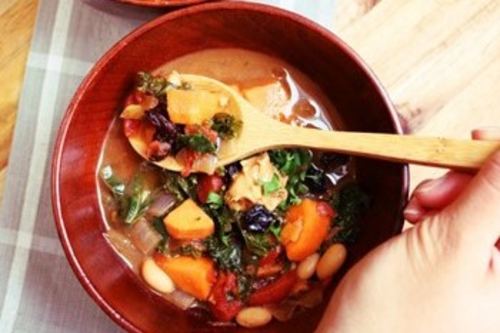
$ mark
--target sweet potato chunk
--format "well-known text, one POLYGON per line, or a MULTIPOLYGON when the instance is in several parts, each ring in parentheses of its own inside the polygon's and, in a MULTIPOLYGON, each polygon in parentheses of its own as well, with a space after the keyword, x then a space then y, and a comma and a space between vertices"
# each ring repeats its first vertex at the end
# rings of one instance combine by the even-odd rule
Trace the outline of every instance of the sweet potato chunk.
POLYGON ((209 259, 204 257, 194 258, 189 256, 169 257, 156 253, 154 257, 155 262, 161 269, 165 271, 172 280, 177 288, 195 297, 200 300, 206 300, 210 294, 212 286, 215 283, 216 273, 213 262, 209 259))
POLYGON ((167 107, 169 116, 172 122, 180 124, 191 125, 200 125, 205 121, 211 119, 215 113, 221 111, 221 102, 224 98, 219 94, 201 90, 186 90, 175 89, 167 91, 167 95, 168 107, 167 107))
POLYGON ((192 200, 187 198, 181 205, 176 208, 165 217, 164 222, 166 228, 169 234, 174 238, 184 240, 204 239, 214 233, 214 221, 192 200))

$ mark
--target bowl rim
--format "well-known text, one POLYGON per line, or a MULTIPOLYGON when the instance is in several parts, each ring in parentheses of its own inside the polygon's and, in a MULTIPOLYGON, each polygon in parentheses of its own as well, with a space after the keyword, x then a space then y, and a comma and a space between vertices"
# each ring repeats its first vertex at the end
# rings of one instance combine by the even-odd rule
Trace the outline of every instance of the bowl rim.
POLYGON ((191 5, 197 4, 205 2, 213 1, 215 0, 164 0, 153 2, 147 2, 144 0, 115 0, 119 2, 130 5, 137 6, 155 8, 172 8, 191 5))
MULTIPOLYGON (((86 291, 102 310, 116 323, 128 331, 135 332, 142 332, 141 328, 136 326, 111 306, 99 293, 81 266, 69 240, 64 221, 60 199, 61 193, 60 183, 63 149, 67 134, 78 105, 89 86, 93 83, 96 77, 104 66, 118 54, 125 46, 145 33, 164 23, 181 17, 206 11, 241 9, 257 12, 268 15, 281 17, 298 23, 313 32, 320 35, 332 43, 351 58, 359 68, 367 74, 367 78, 373 85, 376 91, 382 98, 387 108, 389 116, 397 134, 403 134, 403 129, 394 106, 378 78, 358 54, 335 34, 317 23, 299 14, 277 7, 265 4, 245 2, 224 1, 205 3, 177 10, 158 17, 137 27, 113 45, 95 64, 77 88, 67 108, 60 124, 54 146, 51 169, 51 199, 56 229, 67 260, 80 283, 86 291)), ((404 220, 402 213, 409 193, 409 168, 407 164, 402 164, 402 178, 401 195, 403 199, 398 209, 399 217, 392 232, 394 235, 402 231, 404 220)), ((187 0, 194 3, 202 0, 187 0)))

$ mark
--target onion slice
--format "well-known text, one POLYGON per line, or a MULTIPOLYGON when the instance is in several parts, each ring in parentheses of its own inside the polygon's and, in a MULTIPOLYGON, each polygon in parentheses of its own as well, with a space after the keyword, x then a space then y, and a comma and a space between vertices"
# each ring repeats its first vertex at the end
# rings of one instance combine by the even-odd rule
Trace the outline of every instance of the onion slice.
POLYGON ((155 217, 161 217, 165 215, 173 206, 176 202, 176 198, 172 194, 164 192, 162 192, 153 202, 150 206, 148 210, 148 214, 155 217))
POLYGON ((140 218, 132 227, 130 231, 130 237, 134 246, 138 249, 144 254, 148 255, 154 250, 162 239, 162 237, 151 225, 145 218, 140 218))

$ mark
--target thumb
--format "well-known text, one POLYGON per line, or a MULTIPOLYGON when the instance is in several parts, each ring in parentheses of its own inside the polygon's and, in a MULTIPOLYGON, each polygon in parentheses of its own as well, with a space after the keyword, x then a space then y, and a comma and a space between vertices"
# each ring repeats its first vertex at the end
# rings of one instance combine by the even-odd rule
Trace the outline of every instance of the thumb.
POLYGON ((472 180, 456 200, 442 211, 445 216, 451 219, 450 226, 458 232, 461 238, 469 239, 476 244, 482 243, 493 247, 500 235, 500 151, 497 151, 489 158, 478 173, 472 180))

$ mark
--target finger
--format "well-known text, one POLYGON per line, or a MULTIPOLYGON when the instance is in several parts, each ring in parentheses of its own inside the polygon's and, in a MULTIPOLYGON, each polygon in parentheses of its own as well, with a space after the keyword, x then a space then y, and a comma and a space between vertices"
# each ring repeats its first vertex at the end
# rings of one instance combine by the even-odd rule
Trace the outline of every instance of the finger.
POLYGON ((476 244, 486 244, 490 247, 496 243, 500 234, 500 151, 496 151, 486 162, 478 173, 454 202, 442 211, 443 216, 449 218, 452 226, 457 231, 459 236, 472 241, 476 244))
POLYGON ((467 186, 472 178, 472 176, 468 174, 455 172, 452 171, 437 179, 425 183, 417 188, 414 192, 414 196, 420 206, 428 210, 433 209, 441 209, 445 207, 455 200, 458 196, 467 186))
POLYGON ((427 212, 427 210, 420 205, 418 201, 415 197, 412 197, 405 208, 405 209, 403 213, 406 220, 413 224, 417 223, 423 220, 427 212))
POLYGON ((479 128, 472 131, 471 135, 474 140, 500 140, 500 128, 498 127, 486 127, 482 128, 479 128))

